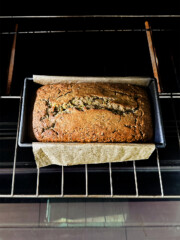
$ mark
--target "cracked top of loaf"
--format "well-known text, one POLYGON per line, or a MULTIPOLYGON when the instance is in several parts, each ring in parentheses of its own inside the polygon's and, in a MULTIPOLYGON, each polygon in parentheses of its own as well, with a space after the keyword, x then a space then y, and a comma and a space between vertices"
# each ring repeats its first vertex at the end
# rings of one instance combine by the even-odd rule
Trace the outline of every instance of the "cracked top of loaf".
POLYGON ((113 83, 101 83, 65 83, 42 86, 38 89, 33 111, 33 128, 34 134, 37 140, 43 142, 125 142, 152 142, 153 132, 151 109, 146 89, 142 87, 129 84, 113 83))

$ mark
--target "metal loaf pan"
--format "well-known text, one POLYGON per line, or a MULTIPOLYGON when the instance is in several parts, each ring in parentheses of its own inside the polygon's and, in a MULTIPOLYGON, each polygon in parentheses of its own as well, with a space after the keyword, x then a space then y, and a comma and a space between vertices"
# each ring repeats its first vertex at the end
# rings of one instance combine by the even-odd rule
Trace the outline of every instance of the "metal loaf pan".
MULTIPOLYGON (((32 126, 32 112, 37 90, 41 85, 34 82, 32 78, 25 78, 22 96, 21 112, 20 119, 19 128, 18 143, 20 147, 32 147, 32 142, 36 142, 36 140, 33 133, 32 126)), ((153 116, 154 134, 154 138, 153 143, 155 143, 157 149, 158 148, 163 148, 167 145, 166 144, 163 125, 160 107, 157 89, 156 79, 151 78, 133 77, 118 77, 120 78, 116 78, 120 82, 125 82, 138 85, 144 85, 148 88, 147 89, 151 103, 153 116)), ((96 79, 102 80, 107 78, 99 78, 97 77, 96 79)), ((115 79, 112 77, 112 80, 115 79)))

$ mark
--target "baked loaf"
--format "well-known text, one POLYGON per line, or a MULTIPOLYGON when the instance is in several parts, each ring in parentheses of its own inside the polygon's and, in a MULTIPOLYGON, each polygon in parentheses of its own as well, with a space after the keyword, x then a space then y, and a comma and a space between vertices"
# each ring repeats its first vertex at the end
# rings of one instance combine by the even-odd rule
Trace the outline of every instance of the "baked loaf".
POLYGON ((153 133, 151 110, 149 100, 145 88, 129 84, 111 83, 102 83, 65 83, 42 86, 38 89, 33 111, 33 128, 34 134, 37 140, 43 142, 125 142, 148 142, 152 141, 153 133))

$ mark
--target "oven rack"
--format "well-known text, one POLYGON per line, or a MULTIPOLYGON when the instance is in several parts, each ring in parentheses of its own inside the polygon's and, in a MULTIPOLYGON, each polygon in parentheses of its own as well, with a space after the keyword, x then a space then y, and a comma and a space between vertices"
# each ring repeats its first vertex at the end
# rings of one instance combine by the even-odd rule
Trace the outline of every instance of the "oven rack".
MULTIPOLYGON (((19 123, 18 123, 13 164, 12 168, 1 170, 1 173, 12 173, 11 185, 11 189, 10 194, 0 194, 0 198, 112 198, 147 199, 174 199, 180 198, 180 194, 174 195, 169 194, 165 194, 164 189, 164 183, 162 179, 162 172, 175 172, 180 171, 180 166, 176 167, 177 166, 161 166, 161 162, 159 156, 159 151, 157 148, 155 151, 155 157, 156 165, 150 167, 142 166, 137 166, 139 161, 132 161, 132 166, 124 166, 114 167, 115 171, 120 172, 130 172, 133 174, 134 186, 134 194, 120 194, 114 193, 114 187, 113 170, 112 163, 107 164, 109 169, 101 167, 99 169, 94 166, 93 170, 91 166, 90 170, 88 165, 81 165, 80 169, 69 169, 70 172, 76 171, 80 172, 84 172, 84 178, 85 192, 84 194, 66 194, 64 178, 65 173, 69 171, 64 169, 67 167, 60 167, 57 169, 49 168, 36 169, 36 167, 26 167, 26 166, 19 168, 18 167, 17 157, 18 145, 19 123), (107 187, 109 190, 109 194, 90 194, 88 187, 88 176, 90 172, 94 172, 98 173, 105 172, 109 175, 109 183, 107 187), (139 194, 139 186, 138 173, 140 172, 146 173, 151 172, 158 172, 158 184, 160 188, 159 194, 139 194), (60 194, 41 194, 39 190, 40 185, 40 178, 41 174, 46 173, 52 173, 55 172, 61 175, 60 191, 60 194), (36 184, 35 188, 36 190, 34 194, 16 194, 15 187, 15 183, 17 175, 22 174, 32 174, 32 173, 36 175, 36 184)), ((171 101, 175 99, 180 99, 180 93, 161 93, 159 96, 160 100, 167 99, 171 101)), ((179 121, 175 117, 175 123, 180 149, 180 134, 179 121)), ((12 100, 15 98, 21 99, 17 96, 11 96, 10 99, 12 100)), ((9 98, 6 96, 1 96, 1 98, 9 98)))
POLYGON ((64 33, 68 33, 103 32, 144 32, 148 30, 144 28, 144 22, 150 20, 152 24, 151 29, 155 32, 159 32, 179 30, 180 19, 180 15, 59 15, 57 16, 0 16, 0 20, 2 24, 0 24, 0 35, 13 35, 17 33, 20 34, 41 34, 64 33), (21 27, 17 31, 13 28, 15 24, 19 24, 21 27), (24 28, 24 22, 28 25, 24 28), (40 27, 38 26, 37 21, 40 23, 40 27), (12 21, 10 25, 8 21, 12 21), (3 24, 7 27, 3 28, 3 24), (59 27, 53 27, 57 25, 59 27), (166 26, 168 22, 168 27, 166 26))

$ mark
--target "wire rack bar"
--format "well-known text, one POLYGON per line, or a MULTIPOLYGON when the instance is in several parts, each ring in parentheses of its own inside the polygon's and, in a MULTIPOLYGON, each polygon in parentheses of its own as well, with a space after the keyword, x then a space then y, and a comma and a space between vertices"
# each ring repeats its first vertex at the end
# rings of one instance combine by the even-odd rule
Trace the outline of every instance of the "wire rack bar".
POLYGON ((19 107, 18 119, 17 132, 16 137, 15 148, 14 152, 13 167, 12 179, 11 190, 11 195, 12 197, 14 193, 15 177, 16 167, 17 151, 18 143, 19 129, 20 123, 19 125, 20 121, 20 117, 21 109, 22 98, 20 98, 19 107))
POLYGON ((14 192, 15 178, 16 163, 17 149, 17 139, 16 137, 15 151, 14 155, 13 168, 12 180, 11 191, 11 196, 13 196, 14 192))
POLYGON ((136 196, 137 198, 139 194, 138 193, 138 185, 137 178, 136 165, 134 160, 133 162, 134 176, 135 184, 136 196))
POLYGON ((22 97, 20 96, 0 96, 0 99, 20 99, 22 97))
POLYGON ((88 195, 88 167, 86 163, 85 166, 85 184, 86 194, 86 198, 88 195))
MULTIPOLYGON (((72 29, 66 30, 58 30, 42 31, 19 31, 18 34, 44 34, 67 33, 81 33, 88 32, 86 33, 97 32, 133 32, 146 32, 146 30, 141 28, 137 29, 133 28, 134 29, 129 28, 131 29, 93 29, 75 30, 70 30, 72 29)), ((164 32, 171 31, 173 30, 171 29, 155 29, 155 28, 151 30, 154 32, 161 32, 166 31, 164 32)), ((13 31, 9 32, 0 32, 0 35, 12 35, 17 34, 13 31)))
POLYGON ((109 163, 109 170, 110 184, 110 191, 112 197, 113 195, 113 186, 112 173, 111 163, 109 163))
MULTIPOLYGON (((37 173, 37 169, 35 168, 29 168, 22 167, 24 168, 17 168, 22 166, 16 162, 16 174, 33 174, 37 173)), ((4 167, 0 169, 0 174, 12 174, 12 170, 11 163, 0 163, 0 167, 4 167), (8 166, 7 168, 5 167, 8 166)), ((180 170, 180 166, 176 165, 177 166, 160 166, 161 173, 164 172, 179 172, 180 170)), ((157 167, 155 166, 151 167, 136 167, 136 171, 137 173, 142 172, 157 172, 157 167)), ((134 172, 134 170, 133 168, 123 167, 118 169, 117 168, 117 172, 114 168, 114 171, 118 173, 119 172, 134 172)), ((41 173, 58 173, 62 171, 58 171, 51 169, 41 169, 41 173)), ((108 172, 104 170, 102 171, 95 171, 96 173, 101 172, 107 173, 108 172)), ((170 160, 169 159, 170 163, 172 163, 175 161, 179 161, 179 159, 175 160, 170 160)), ((90 172, 88 169, 88 173, 90 172)), ((27 163, 22 163, 25 164, 27 163)))
POLYGON ((40 18, 168 18, 180 18, 180 15, 175 14, 169 15, 171 14, 164 14, 162 15, 41 15, 33 16, 35 15, 23 16, 0 16, 0 19, 18 19, 37 18, 35 19, 40 18))
POLYGON ((37 180, 36 184, 37 182, 36 187, 36 195, 38 198, 39 192, 39 180, 40 170, 41 169, 37 168, 37 180))
MULTIPOLYGON (((125 199, 123 198, 138 199, 171 199, 180 198, 180 195, 164 195, 164 191, 163 186, 161 172, 163 168, 161 169, 159 158, 158 150, 156 150, 157 152, 156 161, 157 159, 157 165, 156 170, 158 167, 159 181, 161 193, 160 195, 139 195, 138 183, 137 172, 140 171, 146 171, 146 169, 140 167, 136 168, 136 163, 137 162, 133 161, 133 168, 128 171, 133 171, 134 175, 135 189, 135 194, 131 195, 122 195, 114 194, 113 184, 112 171, 112 167, 111 163, 109 163, 109 167, 108 172, 109 170, 110 188, 110 194, 106 195, 89 194, 88 191, 88 165, 85 165, 85 194, 64 194, 64 168, 62 165, 61 176, 61 194, 39 194, 39 186, 40 174, 40 170, 36 170, 34 167, 34 171, 38 171, 37 172, 36 193, 28 195, 29 194, 14 194, 15 178, 16 174, 20 173, 18 168, 16 173, 17 146, 17 137, 16 141, 14 158, 13 167, 13 173, 12 180, 11 193, 9 194, 0 194, 0 198, 54 198, 120 198, 125 199)), ((20 172, 24 173, 28 171, 28 170, 24 168, 20 172)), ((18 135, 19 127, 19 123, 18 126, 17 133, 18 135)), ((154 171, 154 167, 152 167, 151 171, 154 171)), ((173 170, 177 171, 177 168, 173 170)), ((41 170, 45 171, 44 169, 41 170)), ((170 98, 172 98, 171 95, 170 98)))
POLYGON ((49 195, 45 194, 47 195, 40 194, 37 196, 36 194, 32 195, 16 194, 10 195, 12 194, 0 194, 0 198, 105 198, 115 198, 132 199, 180 199, 180 195, 163 195, 165 196, 159 195, 137 195, 139 196, 133 195, 112 195, 114 196, 108 195, 87 195, 89 196, 83 195, 63 195, 63 196, 60 194, 52 195, 54 194, 49 195))
POLYGON ((159 156, 158 149, 156 149, 156 155, 158 170, 159 179, 160 185, 161 194, 162 198, 164 195, 164 191, 162 181, 161 171, 160 167, 159 156))

